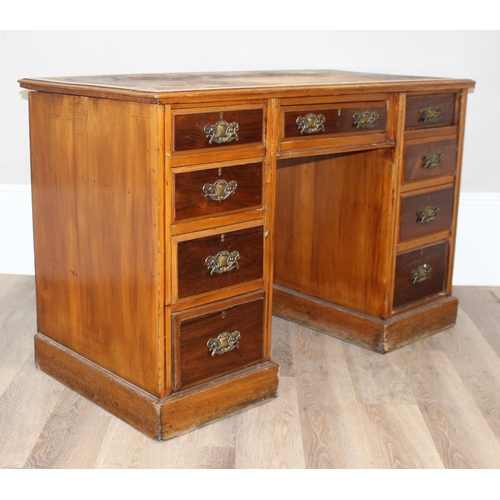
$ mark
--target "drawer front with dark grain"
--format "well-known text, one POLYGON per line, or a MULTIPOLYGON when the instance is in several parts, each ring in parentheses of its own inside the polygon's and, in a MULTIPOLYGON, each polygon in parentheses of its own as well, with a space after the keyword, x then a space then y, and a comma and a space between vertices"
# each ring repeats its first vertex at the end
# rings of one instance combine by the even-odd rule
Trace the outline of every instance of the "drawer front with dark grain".
POLYGON ((455 124, 455 116, 456 94, 431 94, 412 96, 407 96, 406 111, 405 128, 410 129, 449 126, 455 124))
POLYGON ((448 242, 442 242, 400 254, 396 258, 396 273, 394 299, 393 305, 395 309, 413 302, 445 292, 447 271, 448 251, 448 242))
POLYGON ((173 118, 173 128, 174 132, 173 145, 173 152, 180 152, 210 148, 215 149, 231 146, 237 147, 254 145, 259 146, 263 145, 264 117, 263 106, 244 109, 232 109, 202 112, 175 111, 173 118))
POLYGON ((404 170, 405 181, 409 181, 428 178, 444 176, 454 176, 456 171, 458 146, 457 139, 452 139, 428 141, 429 142, 408 143, 405 145, 404 170))
POLYGON ((380 102, 352 103, 331 104, 304 106, 289 109, 285 108, 284 115, 284 138, 289 139, 293 138, 304 139, 319 137, 327 135, 375 133, 384 133, 387 128, 387 101, 380 102))
POLYGON ((264 294, 260 293, 244 302, 232 306, 228 301, 213 305, 209 311, 207 307, 187 311, 173 315, 175 371, 174 378, 174 390, 181 390, 228 374, 260 362, 263 356, 264 294))
POLYGON ((195 170, 184 172, 173 172, 175 197, 173 211, 173 218, 174 222, 186 220, 191 218, 206 217, 255 208, 262 207, 262 175, 263 167, 262 162, 258 162, 221 168, 209 168, 201 170, 195 170))
POLYGON ((178 298, 184 298, 229 287, 238 285, 263 278, 263 255, 264 231, 262 226, 257 226, 234 231, 220 232, 213 235, 180 241, 176 245, 176 254, 177 290, 178 298))
POLYGON ((402 196, 401 205, 400 241, 420 236, 441 230, 450 229, 453 213, 453 205, 454 193, 453 187, 431 191, 425 193, 402 196))

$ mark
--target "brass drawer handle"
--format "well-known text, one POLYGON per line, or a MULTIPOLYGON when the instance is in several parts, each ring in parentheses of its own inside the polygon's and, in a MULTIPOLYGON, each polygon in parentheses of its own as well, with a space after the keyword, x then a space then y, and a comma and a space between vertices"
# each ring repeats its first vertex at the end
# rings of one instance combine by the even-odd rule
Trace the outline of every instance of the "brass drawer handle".
POLYGON ((431 273, 432 269, 428 264, 424 264, 419 266, 415 269, 411 270, 411 273, 410 273, 413 285, 414 284, 419 283, 427 280, 431 278, 431 273))
POLYGON ((359 129, 371 129, 377 126, 377 122, 379 115, 375 112, 371 112, 367 110, 365 111, 353 113, 353 117, 354 125, 359 129))
POLYGON ((421 121, 427 124, 432 124, 440 122, 442 118, 441 115, 441 107, 436 107, 431 105, 426 108, 420 109, 420 121, 421 121))
POLYGON ((229 123, 223 119, 223 111, 220 114, 220 120, 214 124, 208 124, 204 127, 204 131, 206 135, 209 140, 209 145, 213 142, 218 143, 216 144, 228 143, 234 140, 238 140, 239 138, 237 133, 239 129, 239 124, 236 122, 229 123))
POLYGON ((428 223, 433 221, 437 219, 439 210, 439 207, 435 206, 431 206, 429 205, 417 211, 417 222, 420 223, 428 223))
POLYGON ((229 182, 223 179, 219 179, 212 184, 208 183, 203 186, 202 191, 205 197, 207 197, 216 202, 220 202, 226 199, 235 193, 237 186, 237 182, 233 180, 229 182))
POLYGON ((209 256, 205 259, 205 263, 206 267, 210 270, 210 275, 217 274, 222 274, 230 271, 236 268, 239 268, 238 260, 240 256, 239 252, 237 251, 230 252, 226 251, 220 251, 214 256, 209 256))
POLYGON ((295 120, 301 135, 305 134, 308 135, 323 131, 324 131, 325 116, 321 114, 317 115, 309 112, 306 116, 300 116, 295 120))
POLYGON ((428 169, 432 169, 440 165, 442 161, 442 156, 444 155, 440 152, 436 152, 432 151, 422 156, 422 168, 428 169))
POLYGON ((237 329, 233 332, 224 332, 220 334, 217 338, 208 340, 207 345, 212 357, 216 355, 221 355, 234 349, 239 347, 239 342, 241 338, 241 334, 237 329))

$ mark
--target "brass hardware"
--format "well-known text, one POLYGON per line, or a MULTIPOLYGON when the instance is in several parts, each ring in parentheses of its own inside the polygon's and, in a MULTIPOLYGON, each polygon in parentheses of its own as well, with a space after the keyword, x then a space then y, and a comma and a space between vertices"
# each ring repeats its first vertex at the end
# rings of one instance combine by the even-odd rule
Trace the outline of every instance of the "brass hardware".
POLYGON ((225 233, 221 234, 221 242, 224 242, 225 240, 225 234, 223 234, 225 233))
POLYGON ((214 256, 209 256, 205 259, 205 263, 206 267, 210 270, 210 275, 217 274, 222 274, 230 271, 236 268, 239 268, 238 260, 240 256, 239 252, 237 251, 230 252, 226 251, 220 251, 214 256))
POLYGON ((430 107, 424 108, 420 110, 420 120, 427 124, 427 123, 431 123, 431 124, 440 122, 442 118, 441 115, 441 107, 436 107, 431 105, 430 107))
POLYGON ((420 223, 428 223, 437 219, 439 210, 439 207, 435 206, 425 206, 427 207, 421 209, 417 211, 417 222, 420 223))
POLYGON ((237 133, 239 129, 239 124, 236 122, 229 123, 223 119, 223 111, 220 114, 220 120, 214 124, 208 124, 204 127, 204 131, 206 136, 209 140, 209 145, 213 142, 218 143, 216 144, 228 143, 234 140, 240 140, 237 133))
POLYGON ((443 156, 441 152, 436 152, 432 151, 422 156, 422 168, 431 169, 436 167, 440 165, 442 161, 442 156, 443 156))
POLYGON ((359 129, 371 129, 377 126, 377 122, 379 115, 375 112, 371 112, 367 110, 365 111, 353 113, 353 117, 354 125, 359 129))
POLYGON ((213 358, 216 355, 221 355, 234 349, 239 347, 239 342, 241 338, 241 334, 237 329, 233 332, 224 332, 218 335, 217 339, 208 339, 207 346, 213 358))
POLYGON ((230 196, 233 195, 236 190, 237 186, 237 182, 233 180, 229 182, 223 179, 219 179, 212 184, 208 183, 203 186, 202 191, 205 197, 207 197, 214 201, 220 202, 226 199, 230 196))
POLYGON ((413 285, 414 284, 419 283, 427 280, 430 279, 431 275, 432 268, 427 264, 424 264, 419 266, 415 269, 411 270, 411 273, 410 273, 413 285))
POLYGON ((324 126, 325 118, 323 114, 316 115, 312 113, 309 113, 305 116, 300 116, 296 119, 296 123, 300 131, 300 134, 306 134, 308 135, 323 131, 324 131, 324 126))

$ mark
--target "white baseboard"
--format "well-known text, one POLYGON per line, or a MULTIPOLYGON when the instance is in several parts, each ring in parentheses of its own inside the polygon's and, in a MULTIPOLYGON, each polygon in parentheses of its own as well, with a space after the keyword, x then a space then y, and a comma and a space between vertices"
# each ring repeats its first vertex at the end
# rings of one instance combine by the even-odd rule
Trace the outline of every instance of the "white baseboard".
MULTIPOLYGON (((488 286, 500 286, 500 193, 461 193, 453 283, 455 285, 488 286)), ((0 274, 34 275, 34 268, 31 204, 31 191, 29 185, 0 185, 0 274)))

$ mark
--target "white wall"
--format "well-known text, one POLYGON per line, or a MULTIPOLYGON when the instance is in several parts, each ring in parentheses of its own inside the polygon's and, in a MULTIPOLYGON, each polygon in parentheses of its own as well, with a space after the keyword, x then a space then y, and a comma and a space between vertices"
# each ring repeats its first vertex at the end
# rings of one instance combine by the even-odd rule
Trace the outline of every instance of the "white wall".
POLYGON ((29 161, 27 92, 20 89, 16 80, 27 77, 159 72, 329 68, 367 72, 464 78, 476 79, 477 87, 469 96, 462 187, 464 201, 461 205, 454 284, 500 285, 500 266, 494 257, 500 247, 498 231, 500 216, 500 173, 497 150, 496 117, 500 115, 500 32, 492 31, 293 31, 0 31, 0 215, 0 273, 33 274, 30 223, 25 211, 29 203, 29 161))

